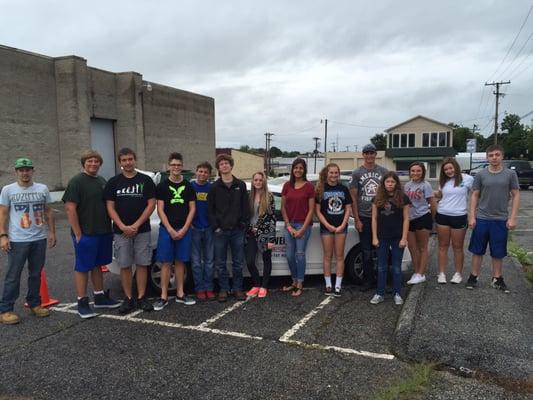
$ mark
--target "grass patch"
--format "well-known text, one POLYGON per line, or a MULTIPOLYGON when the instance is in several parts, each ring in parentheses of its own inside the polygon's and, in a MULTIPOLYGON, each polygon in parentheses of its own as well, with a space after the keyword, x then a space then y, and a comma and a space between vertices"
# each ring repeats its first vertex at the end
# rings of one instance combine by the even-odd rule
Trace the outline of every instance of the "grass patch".
POLYGON ((397 400, 418 399, 422 399, 428 388, 434 367, 432 364, 415 364, 412 368, 411 374, 406 378, 394 382, 389 386, 371 398, 373 400, 397 400))
POLYGON ((522 265, 524 269, 524 274, 527 281, 533 286, 533 260, 528 255, 528 251, 524 248, 519 245, 515 242, 509 239, 508 244, 508 253, 512 256, 516 258, 522 265))

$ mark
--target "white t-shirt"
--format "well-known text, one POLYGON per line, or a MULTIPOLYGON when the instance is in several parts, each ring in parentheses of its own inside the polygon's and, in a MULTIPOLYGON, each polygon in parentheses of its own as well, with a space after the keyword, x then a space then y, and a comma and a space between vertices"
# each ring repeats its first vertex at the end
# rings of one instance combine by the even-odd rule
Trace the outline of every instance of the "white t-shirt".
POLYGON ((467 214, 468 193, 472 188, 474 179, 471 175, 462 174, 462 181, 459 186, 455 186, 455 179, 449 179, 441 189, 442 195, 442 199, 438 202, 437 213, 450 216, 462 216, 467 214))

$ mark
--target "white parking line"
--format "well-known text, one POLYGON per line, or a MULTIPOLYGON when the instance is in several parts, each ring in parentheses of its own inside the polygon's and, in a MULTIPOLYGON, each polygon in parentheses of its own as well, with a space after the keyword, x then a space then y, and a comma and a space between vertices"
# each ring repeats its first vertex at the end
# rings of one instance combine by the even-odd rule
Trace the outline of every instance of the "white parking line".
POLYGON ((278 340, 282 342, 286 342, 314 316, 323 308, 333 300, 333 296, 328 296, 325 300, 320 303, 316 308, 311 311, 306 315, 297 323, 282 335, 278 340))
POLYGON ((395 356, 390 354, 373 353, 373 352, 354 350, 356 349, 344 348, 334 346, 315 344, 308 344, 300 341, 289 339, 283 340, 279 339, 280 342, 297 345, 306 348, 311 348, 321 350, 333 351, 343 353, 379 359, 384 359, 391 360, 395 358, 395 356))
MULTIPOLYGON (((123 321, 140 323, 150 325, 156 325, 165 327, 182 329, 216 334, 241 338, 259 340, 263 340, 263 338, 261 337, 250 335, 243 333, 210 328, 201 326, 185 325, 177 323, 139 318, 131 316, 123 316, 111 314, 99 314, 97 318, 103 318, 123 321)), ((53 307, 51 310, 78 315, 77 311, 68 309, 53 307)))
POLYGON ((251 297, 249 297, 244 301, 240 301, 225 309, 211 318, 205 321, 199 325, 197 326, 203 328, 208 326, 215 322, 229 313, 233 311, 238 308, 239 308, 251 299, 251 297))

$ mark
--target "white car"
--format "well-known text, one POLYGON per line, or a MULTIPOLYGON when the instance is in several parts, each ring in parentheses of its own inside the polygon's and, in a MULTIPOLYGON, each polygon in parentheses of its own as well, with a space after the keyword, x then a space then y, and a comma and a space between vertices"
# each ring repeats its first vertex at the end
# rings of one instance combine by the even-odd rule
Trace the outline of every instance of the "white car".
MULTIPOLYGON (((272 252, 272 276, 289 276, 290 272, 285 254, 286 248, 284 234, 284 223, 280 212, 282 181, 280 184, 274 185, 269 184, 269 189, 274 196, 275 202, 275 212, 277 221, 275 246, 272 252)), ((345 265, 345 276, 358 285, 363 282, 362 256, 359 240, 359 234, 354 227, 353 218, 350 218, 344 253, 345 265)), ((308 242, 306 254, 306 275, 323 274, 322 247, 320 235, 320 224, 315 216, 313 223, 311 235, 308 242)), ((151 245, 154 255, 153 262, 150 267, 149 284, 156 291, 160 291, 160 268, 155 259, 155 252, 160 220, 155 210, 151 217, 151 245)), ((191 291, 194 286, 189 262, 187 267, 185 287, 191 291)), ((410 260, 409 254, 406 250, 402 264, 402 269, 406 269, 410 260)), ((119 269, 114 260, 108 267, 111 272, 119 275, 119 269)), ((308 180, 315 185, 319 175, 308 174, 308 180)), ((256 264, 261 272, 263 267, 261 257, 257 257, 256 264)), ((175 291, 175 281, 172 273, 169 289, 175 291)), ((347 177, 341 177, 341 182, 347 185, 351 179, 347 177)), ((227 268, 231 275, 231 260, 228 256, 227 268)), ((250 276, 245 266, 243 270, 243 276, 250 276)), ((331 270, 335 271, 335 261, 333 257, 331 270)), ((250 183, 246 182, 248 189, 250 188, 250 183)))

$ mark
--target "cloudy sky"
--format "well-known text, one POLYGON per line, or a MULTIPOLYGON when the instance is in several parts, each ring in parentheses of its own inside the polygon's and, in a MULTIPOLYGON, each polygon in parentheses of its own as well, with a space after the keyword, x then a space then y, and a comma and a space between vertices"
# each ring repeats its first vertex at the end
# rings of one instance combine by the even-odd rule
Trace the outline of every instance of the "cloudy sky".
MULTIPOLYGON (((533 5, 533 0, 493 1, 485 0, 409 1, 343 1, 252 1, 217 0, 165 1, 16 1, 0 0, 0 44, 52 56, 78 55, 87 59, 89 65, 115 72, 137 70, 147 80, 210 96, 215 99, 217 146, 264 146, 264 132, 274 132, 272 144, 284 150, 312 151, 315 136, 323 138, 325 128, 320 119, 328 119, 328 150, 338 139, 338 150, 361 148, 373 134, 419 114, 444 122, 456 122, 468 127, 476 123, 486 136, 491 133, 494 110, 493 88, 484 86, 485 82, 512 80, 504 87, 500 110, 521 115, 533 111, 533 13, 525 20, 533 5)), ((530 125, 533 114, 522 121, 530 125)))

